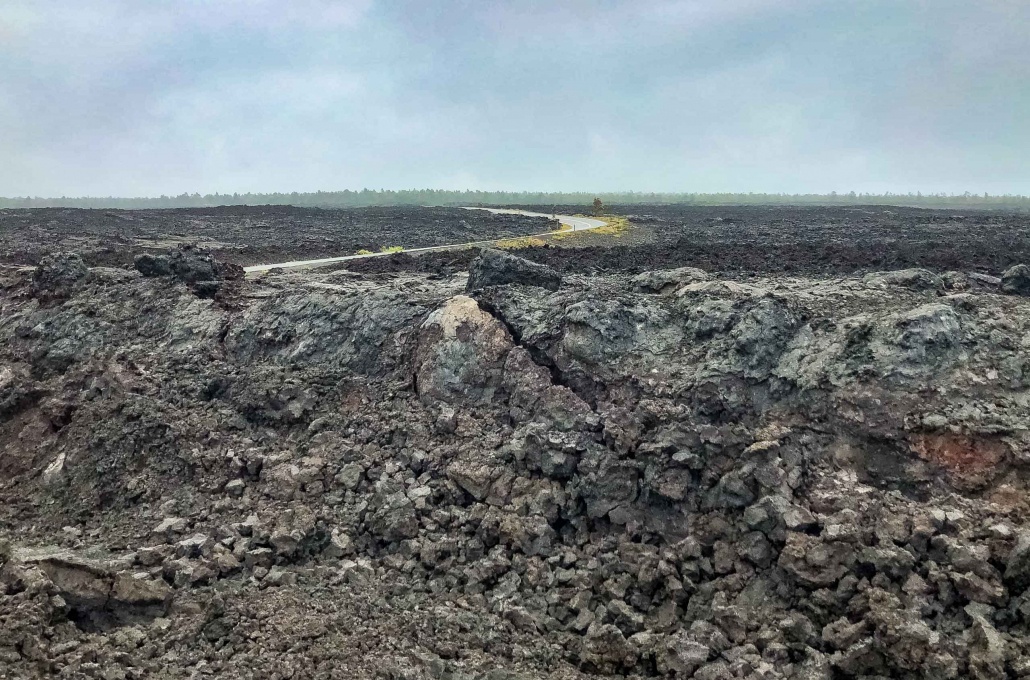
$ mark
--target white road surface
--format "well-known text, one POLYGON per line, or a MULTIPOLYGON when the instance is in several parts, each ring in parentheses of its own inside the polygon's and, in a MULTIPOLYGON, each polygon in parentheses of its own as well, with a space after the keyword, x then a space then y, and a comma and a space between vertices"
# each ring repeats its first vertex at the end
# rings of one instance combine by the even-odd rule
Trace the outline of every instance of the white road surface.
MULTIPOLYGON (((373 253, 365 255, 349 255, 308 260, 246 266, 244 270, 247 274, 263 272, 275 268, 309 268, 344 261, 385 256, 391 253, 373 253)), ((598 228, 607 225, 605 221, 599 219, 561 215, 555 215, 561 224, 565 225, 572 231, 584 231, 598 228)), ((404 249, 404 253, 413 253, 448 250, 483 245, 487 245, 510 239, 506 238, 427 247, 404 249)), ((483 210, 500 214, 517 214, 534 217, 541 217, 552 218, 550 214, 513 209, 475 208, 465 208, 475 210, 483 210)), ((552 231, 536 234, 526 235, 539 237, 552 235, 557 232, 552 231)))

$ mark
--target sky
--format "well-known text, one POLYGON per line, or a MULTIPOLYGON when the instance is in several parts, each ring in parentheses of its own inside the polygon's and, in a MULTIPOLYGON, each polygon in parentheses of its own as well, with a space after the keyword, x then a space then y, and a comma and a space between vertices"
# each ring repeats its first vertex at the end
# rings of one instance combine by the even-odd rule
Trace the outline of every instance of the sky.
POLYGON ((949 192, 1030 194, 1030 1, 1012 0, 478 0, 1 0, 0 5, 0 196, 155 196, 165 194, 420 188, 553 191, 764 192, 949 192))

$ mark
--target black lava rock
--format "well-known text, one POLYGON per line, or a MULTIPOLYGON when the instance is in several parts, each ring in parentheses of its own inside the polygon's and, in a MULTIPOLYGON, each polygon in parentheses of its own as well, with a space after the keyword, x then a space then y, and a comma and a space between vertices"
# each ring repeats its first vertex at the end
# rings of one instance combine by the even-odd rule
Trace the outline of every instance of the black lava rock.
POLYGON ((1024 296, 1030 296, 1030 268, 1026 265, 1021 264, 1010 267, 1002 275, 1002 290, 1006 293, 1024 296))
POLYGON ((486 287, 513 284, 531 285, 557 291, 562 282, 562 277, 554 270, 546 266, 494 249, 483 249, 477 259, 471 264, 466 291, 478 290, 486 287))

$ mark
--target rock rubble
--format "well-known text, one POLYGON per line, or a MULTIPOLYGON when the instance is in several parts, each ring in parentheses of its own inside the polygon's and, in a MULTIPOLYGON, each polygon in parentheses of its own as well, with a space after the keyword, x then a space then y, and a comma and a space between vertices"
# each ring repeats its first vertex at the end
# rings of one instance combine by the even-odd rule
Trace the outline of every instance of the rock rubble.
MULTIPOLYGON (((205 298, 147 275, 51 275, 51 263, 38 275, 3 274, 0 302, 0 457, 3 537, 13 546, 0 554, 0 677, 193 677, 581 678, 598 676, 708 678, 1005 678, 1030 676, 1030 528, 1026 527, 1029 402, 1026 397, 1030 309, 1021 296, 953 289, 948 278, 920 270, 829 280, 779 277, 738 282, 687 269, 628 276, 566 277, 555 287, 515 281, 279 274, 240 284, 232 300, 205 298), (59 306, 40 280, 62 282, 59 306)), ((58 266, 81 273, 73 258, 58 266)), ((477 271, 495 267, 487 253, 477 271)))

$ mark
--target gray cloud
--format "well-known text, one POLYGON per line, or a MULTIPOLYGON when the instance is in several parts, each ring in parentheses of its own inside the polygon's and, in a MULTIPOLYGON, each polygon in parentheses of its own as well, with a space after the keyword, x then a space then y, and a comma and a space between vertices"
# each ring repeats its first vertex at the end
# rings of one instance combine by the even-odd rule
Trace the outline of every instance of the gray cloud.
POLYGON ((0 13, 0 195, 150 195, 200 191, 261 191, 391 187, 696 191, 1030 191, 1030 59, 1030 4, 1017 0, 972 3, 949 0, 723 0, 584 0, 493 3, 348 0, 182 2, 83 0, 77 3, 7 0, 0 13))

